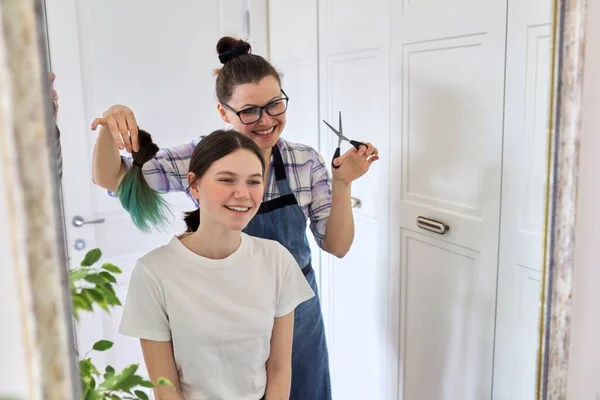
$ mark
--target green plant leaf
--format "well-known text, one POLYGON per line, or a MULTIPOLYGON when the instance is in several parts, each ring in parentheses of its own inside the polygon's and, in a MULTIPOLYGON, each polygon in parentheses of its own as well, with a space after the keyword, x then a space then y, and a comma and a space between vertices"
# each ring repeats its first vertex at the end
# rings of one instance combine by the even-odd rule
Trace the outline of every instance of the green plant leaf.
POLYGON ((82 379, 87 376, 91 376, 91 367, 90 369, 91 364, 91 360, 89 359, 84 359, 79 361, 79 366, 80 374, 82 375, 82 379))
POLYGON ((163 377, 161 377, 157 379, 157 385, 162 386, 169 386, 173 387, 173 386, 172 382, 168 379, 163 377))
POLYGON ((115 390, 114 388, 116 381, 117 383, 118 376, 117 376, 113 374, 105 374, 105 380, 98 387, 102 390, 106 390, 110 391, 115 390))
POLYGON ((140 386, 148 388, 154 388, 155 385, 150 381, 148 380, 142 380, 144 381, 140 382, 140 386))
POLYGON ((84 279, 89 282, 99 285, 103 285, 109 282, 105 279, 105 278, 98 274, 88 274, 84 279))
POLYGON ((110 374, 114 375, 115 373, 115 369, 111 366, 110 365, 105 368, 105 372, 106 374, 110 374))
POLYGON ((120 306, 121 304, 120 300, 118 298, 113 291, 112 291, 108 289, 104 286, 100 287, 97 287, 97 289, 101 290, 108 304, 114 306, 120 306))
POLYGON ((70 278, 71 282, 75 282, 80 280, 84 278, 89 272, 90 271, 86 268, 76 268, 70 271, 70 278))
POLYGON ((92 362, 91 358, 87 358, 79 361, 79 366, 81 377, 86 383, 86 385, 89 381, 89 378, 92 378, 93 375, 100 375, 99 371, 96 368, 92 362))
POLYGON ((89 311, 93 311, 93 308, 91 303, 85 295, 79 294, 74 294, 73 297, 73 301, 75 308, 83 309, 84 310, 89 311))
POLYGON ((94 390, 91 390, 87 392, 85 398, 84 396, 84 400, 101 400, 101 394, 94 390))
POLYGON ((113 342, 105 340, 100 340, 93 345, 93 349, 97 351, 105 351, 113 347, 113 342))
POLYGON ((134 392, 138 398, 138 399, 143 400, 149 400, 149 399, 148 395, 144 392, 139 390, 135 390, 134 392))
POLYGON ((134 375, 123 380, 119 381, 118 386, 121 390, 128 391, 132 390, 132 389, 140 384, 143 380, 140 376, 134 375))
POLYGON ((103 264, 102 268, 110 272, 117 274, 121 274, 122 272, 122 270, 118 267, 110 263, 107 263, 103 264))
POLYGON ((117 283, 117 281, 115 277, 109 273, 105 271, 102 271, 97 274, 103 277, 103 278, 112 283, 117 283))
POLYGON ((125 367, 124 369, 118 377, 117 381, 115 384, 114 388, 118 390, 123 390, 127 391, 141 382, 143 380, 140 378, 135 376, 135 373, 139 367, 138 363, 125 367))
POLYGON ((104 302, 106 300, 103 294, 99 291, 95 289, 89 288, 82 290, 82 294, 84 291, 87 296, 88 294, 88 299, 98 303, 104 302))
POLYGON ((108 282, 107 282, 102 285, 103 288, 113 293, 114 294, 116 294, 113 286, 112 283, 108 282))
POLYGON ((89 251, 84 258, 81 263, 81 266, 85 266, 87 267, 91 266, 97 262, 101 257, 102 253, 100 249, 96 248, 89 251))

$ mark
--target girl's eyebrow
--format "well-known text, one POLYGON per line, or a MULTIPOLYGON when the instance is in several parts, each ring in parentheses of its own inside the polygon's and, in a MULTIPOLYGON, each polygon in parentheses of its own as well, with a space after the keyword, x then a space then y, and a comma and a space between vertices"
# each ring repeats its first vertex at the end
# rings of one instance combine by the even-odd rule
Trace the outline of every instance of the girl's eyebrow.
MULTIPOLYGON (((237 176, 237 174, 233 172, 227 171, 221 171, 216 174, 218 175, 222 175, 237 176)), ((252 177, 261 177, 262 179, 262 174, 260 173, 256 173, 249 176, 252 177)))

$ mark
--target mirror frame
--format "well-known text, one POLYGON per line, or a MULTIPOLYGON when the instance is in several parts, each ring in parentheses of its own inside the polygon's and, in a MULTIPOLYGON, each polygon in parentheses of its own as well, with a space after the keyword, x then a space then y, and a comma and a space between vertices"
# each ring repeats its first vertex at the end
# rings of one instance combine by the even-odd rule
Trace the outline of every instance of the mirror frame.
POLYGON ((553 35, 548 158, 548 176, 546 214, 546 230, 544 252, 540 326, 538 347, 537 400, 566 399, 569 360, 574 259, 580 138, 583 90, 583 75, 587 0, 555 0, 553 4, 554 16, 553 35))
POLYGON ((16 279, 27 380, 26 398, 33 400, 44 399, 59 400, 80 398, 79 373, 76 360, 66 258, 63 235, 60 223, 63 213, 59 203, 59 187, 57 167, 49 155, 50 132, 54 134, 48 77, 48 67, 45 55, 45 33, 43 29, 43 2, 39 0, 1 0, 0 5, 0 87, 3 91, 0 101, 0 150, 3 156, 0 171, 5 190, 12 261, 16 279))
MULTIPOLYGON (((44 39, 40 28, 43 24, 42 0, 3 0, 0 5, 0 87, 11 89, 8 96, 0 97, 0 145, 2 153, 1 173, 6 186, 14 189, 6 192, 9 214, 12 218, 10 228, 13 262, 17 277, 29 382, 28 399, 79 399, 79 374, 77 369, 66 270, 66 256, 63 250, 60 220, 62 213, 57 196, 59 186, 48 151, 49 132, 53 132, 45 80, 44 39)), ((551 97, 550 106, 548 184, 547 194, 545 251, 543 267, 537 389, 537 399, 566 399, 569 357, 571 303, 582 98, 584 53, 587 0, 554 0, 554 11, 551 97)))

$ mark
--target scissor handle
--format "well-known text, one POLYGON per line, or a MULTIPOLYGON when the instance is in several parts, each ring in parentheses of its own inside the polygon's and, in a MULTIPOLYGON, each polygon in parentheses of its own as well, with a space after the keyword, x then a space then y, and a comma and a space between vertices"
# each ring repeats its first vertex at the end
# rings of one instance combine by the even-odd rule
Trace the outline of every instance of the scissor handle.
POLYGON ((340 157, 340 147, 337 147, 334 153, 334 155, 332 159, 332 168, 337 169, 340 167, 338 166, 336 166, 333 161, 337 158, 340 157))
POLYGON ((356 150, 360 150, 360 146, 365 146, 365 148, 368 148, 368 146, 364 143, 358 141, 352 140, 350 140, 350 143, 354 146, 356 150))

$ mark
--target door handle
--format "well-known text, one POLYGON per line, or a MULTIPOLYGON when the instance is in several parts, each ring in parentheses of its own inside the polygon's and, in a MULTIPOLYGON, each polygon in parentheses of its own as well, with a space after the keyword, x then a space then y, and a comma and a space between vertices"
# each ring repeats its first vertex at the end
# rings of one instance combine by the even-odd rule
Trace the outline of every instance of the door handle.
POLYGON ((72 225, 76 227, 80 227, 84 225, 91 224, 95 224, 104 223, 105 219, 104 218, 87 221, 82 217, 78 215, 73 217, 72 221, 72 225))
POLYGON ((419 216, 417 219, 417 227, 439 234, 445 234, 450 228, 448 225, 442 222, 431 219, 425 217, 419 216))
POLYGON ((351 197, 351 207, 354 208, 360 208, 361 206, 361 200, 357 198, 353 197, 351 197))

